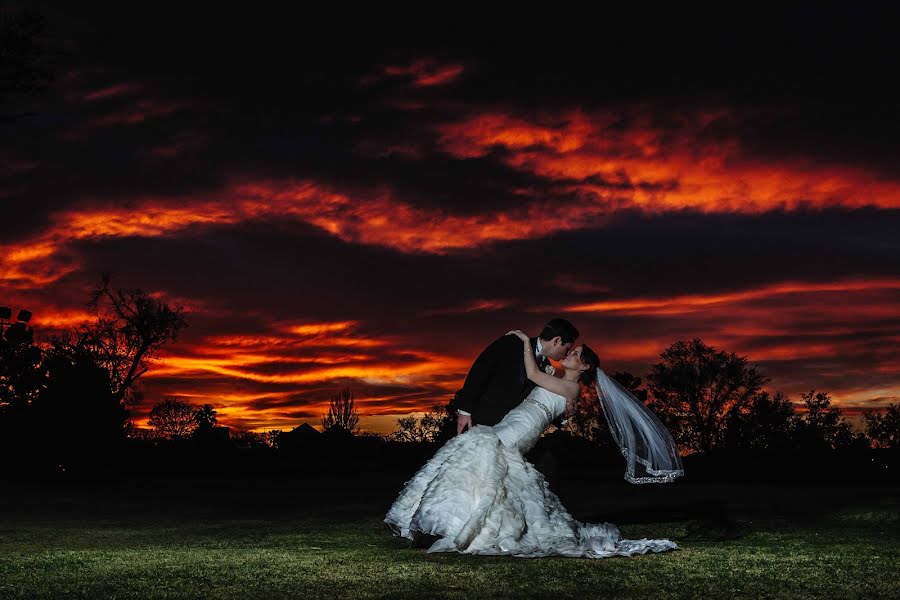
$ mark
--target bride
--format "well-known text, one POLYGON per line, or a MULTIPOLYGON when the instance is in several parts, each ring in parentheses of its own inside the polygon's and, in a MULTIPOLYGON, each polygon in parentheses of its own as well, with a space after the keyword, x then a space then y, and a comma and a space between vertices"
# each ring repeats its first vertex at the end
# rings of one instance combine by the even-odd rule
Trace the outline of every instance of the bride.
POLYGON ((494 426, 477 425, 447 442, 405 485, 384 519, 395 534, 412 540, 421 535, 437 538, 427 551, 526 557, 561 556, 601 558, 618 555, 623 556, 678 549, 677 543, 664 539, 624 540, 614 523, 583 524, 567 512, 540 472, 522 456, 534 446, 542 432, 561 415, 571 416, 582 385, 594 384, 611 432, 627 461, 626 480, 633 483, 668 482, 683 474, 680 457, 669 433, 652 412, 600 369, 598 356, 586 344, 573 348, 561 363, 566 373, 561 379, 540 371, 528 337, 519 330, 509 333, 523 339, 526 374, 537 385, 524 401, 494 426))

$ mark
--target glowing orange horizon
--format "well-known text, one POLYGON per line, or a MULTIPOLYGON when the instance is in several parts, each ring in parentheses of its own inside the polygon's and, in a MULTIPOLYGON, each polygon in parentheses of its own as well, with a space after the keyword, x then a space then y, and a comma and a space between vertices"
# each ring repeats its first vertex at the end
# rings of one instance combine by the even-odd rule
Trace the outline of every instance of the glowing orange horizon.
MULTIPOLYGON (((444 404, 460 386, 479 348, 472 348, 469 355, 455 356, 420 349, 414 340, 367 336, 364 323, 356 319, 324 322, 284 321, 271 323, 266 331, 250 334, 223 333, 173 345, 151 367, 143 381, 154 388, 160 380, 172 382, 164 394, 207 401, 217 407, 224 422, 254 424, 253 429, 285 428, 289 423, 318 418, 327 406, 322 390, 354 385, 408 387, 430 392, 371 394, 359 400, 365 419, 389 416, 426 411, 435 403, 444 404), (286 403, 275 408, 249 409, 247 403, 260 399, 299 398, 313 385, 318 399, 296 400, 290 412, 308 417, 285 416, 286 403), (248 391, 248 386, 279 386, 283 389, 248 391), (242 392, 227 389, 239 381, 242 392)), ((721 293, 613 299, 561 307, 563 312, 609 314, 660 320, 667 328, 690 315, 701 318, 705 328, 695 333, 710 345, 746 356, 752 362, 768 363, 763 372, 779 364, 814 359, 826 366, 863 364, 867 367, 841 367, 846 376, 859 380, 878 375, 882 382, 865 385, 849 383, 824 388, 839 406, 857 414, 863 409, 900 400, 900 388, 886 381, 900 373, 896 352, 900 336, 885 332, 877 343, 852 337, 869 322, 894 317, 899 282, 891 279, 859 277, 827 282, 784 281, 721 293)), ((628 335, 612 338, 607 334, 593 339, 587 334, 581 340, 596 347, 603 365, 650 365, 673 339, 638 338, 628 335)), ((34 324, 44 331, 66 328, 92 318, 86 310, 28 304, 35 313, 34 324)), ((510 306, 507 300, 478 299, 450 313, 502 310, 510 306)), ((768 389, 797 393, 808 387, 799 380, 780 378, 772 382, 768 389)), ((149 405, 135 408, 136 423, 145 423, 149 405)), ((214 314, 220 309, 195 303, 214 314)))
MULTIPOLYGON (((223 422, 252 424, 255 430, 278 428, 319 417, 328 408, 321 391, 349 386, 413 386, 431 393, 392 393, 358 398, 366 423, 371 418, 384 425, 386 416, 426 411, 435 403, 444 404, 460 386, 479 348, 462 357, 417 349, 415 342, 383 336, 372 338, 364 333, 364 323, 357 320, 325 322, 276 322, 260 334, 212 334, 196 342, 175 344, 153 363, 143 381, 153 387, 162 379, 177 387, 164 393, 215 405, 223 422), (299 400, 272 408, 249 409, 248 403, 262 399, 288 401, 313 385, 318 399, 299 400), (280 386, 295 390, 271 389, 257 392, 228 390, 229 382, 245 382, 240 386, 280 386), (284 416, 289 405, 292 413, 307 417, 284 416)), ((845 367, 846 375, 858 379, 869 374, 888 378, 900 374, 896 353, 900 336, 886 333, 875 346, 868 340, 849 337, 871 321, 895 315, 898 280, 853 278, 834 282, 784 281, 726 293, 682 294, 669 297, 617 299, 563 307, 563 311, 619 314, 656 319, 688 315, 703 316, 707 329, 696 333, 710 345, 746 356, 753 363, 774 364, 812 359, 828 364, 854 364, 854 356, 865 356, 866 369, 845 367), (778 311, 768 303, 779 300, 778 311)), ((594 340, 587 334, 581 340, 598 348, 603 366, 651 364, 672 340, 601 336, 594 340)), ((849 383, 825 388, 837 405, 857 415, 862 409, 900 400, 900 387, 890 384, 862 385, 849 383)), ((70 327, 92 317, 84 310, 46 307, 35 309, 35 324, 48 329, 70 327)), ((793 392, 792 401, 799 401, 798 392, 809 387, 796 380, 774 380, 767 389, 793 392)), ((508 302, 483 299, 459 310, 502 310, 508 302)), ((135 408, 136 423, 145 423, 149 405, 135 408)))
MULTIPOLYGON (((807 359, 852 364, 854 356, 866 356, 870 365, 868 372, 890 376, 900 372, 894 352, 900 337, 885 335, 880 346, 872 349, 869 341, 831 337, 851 334, 868 320, 892 314, 898 282, 884 279, 836 281, 830 282, 787 281, 729 293, 679 295, 667 298, 621 300, 589 305, 590 309, 651 318, 666 318, 671 314, 701 313, 718 325, 698 334, 707 344, 746 356, 752 364, 762 362, 770 365, 807 359), (778 312, 752 303, 783 296, 787 298, 778 312), (834 303, 814 310, 820 292, 828 292, 834 303), (674 311, 659 311, 665 305, 683 307, 674 311), (857 296, 856 302, 836 296, 857 296)), ((315 358, 291 356, 283 351, 299 347, 292 331, 302 331, 314 336, 328 336, 330 331, 357 336, 361 341, 368 339, 357 331, 359 321, 276 325, 279 334, 252 337, 234 344, 241 336, 215 336, 187 352, 166 357, 147 376, 186 379, 205 373, 259 383, 298 384, 337 389, 358 382, 373 385, 412 384, 432 390, 430 395, 389 394, 358 399, 364 423, 380 423, 379 428, 391 425, 386 416, 428 411, 434 403, 444 404, 461 385, 478 349, 474 347, 470 355, 456 357, 409 349, 409 342, 383 338, 378 357, 354 352, 353 347, 330 349, 330 357, 317 353, 315 358), (276 374, 255 371, 269 363, 279 363, 283 372, 276 374), (390 359, 403 354, 418 357, 414 363, 390 359)), ((595 344, 606 369, 617 370, 613 365, 650 365, 673 340, 599 336, 596 341, 586 334, 582 341, 595 344)), ((295 426, 304 421, 316 421, 327 409, 327 400, 311 400, 295 407, 304 417, 284 418, 283 408, 244 410, 238 403, 222 414, 238 422, 257 424, 256 430, 295 426)), ((825 388, 836 405, 857 416, 862 409, 900 400, 900 385, 862 386, 850 383, 825 388)), ((775 378, 765 389, 789 393, 793 402, 799 402, 799 393, 809 387, 824 389, 819 385, 806 386, 799 381, 775 378)), ((865 375, 848 369, 847 375, 865 375)))

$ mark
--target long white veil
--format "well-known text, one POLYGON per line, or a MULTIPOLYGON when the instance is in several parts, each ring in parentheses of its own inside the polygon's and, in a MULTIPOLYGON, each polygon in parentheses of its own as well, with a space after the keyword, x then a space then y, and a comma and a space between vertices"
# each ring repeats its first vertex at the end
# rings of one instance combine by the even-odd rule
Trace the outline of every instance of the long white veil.
POLYGON ((599 401, 613 438, 620 449, 627 462, 624 478, 634 484, 671 482, 684 474, 680 455, 677 447, 669 432, 656 415, 619 383, 608 377, 602 369, 598 368, 596 383, 599 401))

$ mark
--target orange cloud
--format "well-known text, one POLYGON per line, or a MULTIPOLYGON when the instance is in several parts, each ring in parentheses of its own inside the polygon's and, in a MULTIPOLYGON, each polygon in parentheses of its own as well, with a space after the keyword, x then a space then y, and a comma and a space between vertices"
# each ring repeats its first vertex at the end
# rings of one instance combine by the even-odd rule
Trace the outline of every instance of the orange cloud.
MULTIPOLYGON (((881 290, 900 290, 900 280, 890 279, 880 280, 853 280, 829 282, 781 282, 754 289, 718 294, 692 294, 663 298, 631 298, 620 300, 604 301, 566 306, 563 310, 571 312, 586 312, 595 313, 604 312, 624 314, 651 315, 664 315, 683 314, 703 311, 712 307, 728 305, 749 300, 766 298, 790 294, 805 294, 827 292, 849 292, 858 291, 865 292, 881 290)), ((886 316, 896 313, 888 312, 886 316)))
POLYGON ((352 321, 345 322, 325 323, 318 323, 288 326, 286 329, 287 332, 303 336, 320 336, 326 334, 343 331, 345 332, 358 323, 352 321))
POLYGON ((29 324, 47 330, 54 330, 65 329, 76 326, 91 320, 94 315, 87 311, 75 309, 60 309, 42 310, 38 308, 35 313, 34 317, 29 324))
MULTIPOLYGON (((181 397, 196 404, 209 403, 216 406, 222 421, 258 429, 291 428, 303 420, 311 420, 315 424, 328 407, 328 397, 346 384, 352 388, 401 390, 406 388, 419 390, 412 394, 394 391, 378 396, 356 394, 357 406, 364 416, 404 413, 430 405, 435 395, 449 397, 459 386, 469 364, 467 360, 418 349, 406 341, 385 337, 373 338, 363 335, 357 321, 308 323, 277 323, 272 326, 274 333, 263 335, 213 335, 189 344, 181 343, 156 360, 145 376, 145 384, 155 389, 157 381, 167 382, 170 389, 162 395, 181 397), (278 392, 237 392, 233 390, 255 386, 268 389, 276 385, 278 392), (378 355, 368 355, 359 348, 379 347, 378 355), (340 336, 335 344, 335 333, 340 336)), ((149 406, 137 409, 136 422, 145 425, 149 406)))
POLYGON ((465 361, 417 351, 408 351, 407 355, 417 359, 409 362, 392 362, 389 358, 376 361, 371 356, 343 357, 338 362, 355 362, 356 364, 336 366, 311 366, 328 360, 321 357, 305 360, 279 357, 271 355, 237 354, 221 358, 207 356, 191 357, 172 355, 159 359, 153 369, 153 376, 167 376, 190 373, 206 372, 264 383, 282 383, 303 384, 342 379, 356 379, 375 384, 401 383, 408 384, 420 377, 431 375, 441 375, 468 367, 465 361), (272 362, 289 362, 305 363, 296 370, 273 374, 254 371, 252 367, 272 362))
POLYGON ((77 257, 64 253, 69 242, 109 237, 174 235, 189 227, 213 227, 262 218, 286 218, 313 225, 347 242, 385 246, 404 252, 444 253, 469 250, 487 243, 544 237, 563 231, 601 227, 618 209, 629 208, 651 213, 689 209, 704 212, 734 212, 754 214, 770 210, 836 207, 900 208, 900 184, 857 167, 822 164, 798 157, 773 163, 748 154, 737 139, 704 139, 703 130, 713 122, 737 120, 735 115, 725 111, 684 115, 678 129, 663 129, 639 112, 629 116, 629 127, 618 127, 621 116, 611 112, 591 113, 575 110, 560 114, 543 115, 527 119, 498 112, 486 113, 437 127, 438 141, 445 151, 460 158, 480 157, 498 148, 504 151, 500 157, 511 167, 543 177, 555 184, 558 192, 571 196, 570 210, 560 211, 552 202, 526 189, 510 190, 523 198, 519 206, 495 213, 458 215, 442 208, 422 208, 400 199, 388 185, 368 190, 341 189, 309 179, 236 180, 221 189, 187 197, 168 198, 140 197, 105 203, 84 202, 52 216, 44 231, 21 243, 0 245, 0 279, 31 287, 41 287, 77 269, 77 257))
MULTIPOLYGON (((663 129, 639 111, 629 114, 628 127, 619 127, 620 113, 574 111, 523 118, 500 112, 488 112, 437 127, 438 141, 445 151, 461 158, 480 157, 499 147, 507 165, 548 179, 573 198, 569 211, 559 211, 549 200, 535 196, 530 190, 511 190, 523 197, 520 206, 495 213, 458 215, 441 208, 421 208, 398 198, 389 185, 366 191, 343 189, 312 180, 236 180, 222 189, 185 197, 137 197, 105 203, 84 202, 50 216, 45 230, 24 241, 0 245, 0 280, 21 287, 42 287, 78 269, 78 257, 65 251, 71 242, 109 237, 175 235, 188 227, 213 227, 262 218, 287 218, 310 224, 348 242, 385 246, 404 252, 444 253, 469 250, 485 243, 544 237, 562 231, 599 227, 620 208, 634 208, 650 213, 691 209, 706 212, 758 213, 769 210, 793 210, 803 207, 900 208, 900 184, 855 167, 821 164, 800 157, 772 163, 748 154, 737 139, 705 139, 703 132, 711 123, 736 121, 737 115, 724 111, 682 115, 678 128, 663 129)), ((159 105, 163 115, 171 107, 159 105)))
POLYGON ((628 114, 628 127, 617 126, 623 116, 617 113, 575 111, 524 118, 501 112, 490 112, 436 127, 443 150, 461 158, 481 157, 498 148, 506 152, 501 157, 509 166, 556 181, 592 199, 589 204, 603 205, 608 212, 621 207, 634 207, 650 213, 691 209, 707 212, 759 213, 769 210, 834 207, 853 208, 868 206, 883 208, 900 208, 900 183, 860 168, 841 165, 826 165, 812 159, 797 157, 774 162, 748 154, 738 139, 712 140, 702 137, 705 128, 715 121, 735 121, 739 116, 726 111, 680 115, 681 126, 676 130, 654 126, 650 115, 637 111, 628 114))
POLYGON ((370 194, 348 195, 312 181, 238 183, 218 193, 190 198, 161 199, 157 198, 133 199, 124 209, 120 202, 79 206, 52 215, 46 228, 26 241, 0 245, 0 279, 22 288, 43 287, 78 269, 77 258, 66 251, 72 242, 131 236, 156 237, 175 235, 190 227, 212 227, 269 217, 290 218, 316 226, 345 241, 386 246, 405 252, 421 251, 439 253, 472 248, 486 242, 540 237, 549 231, 577 227, 564 217, 552 214, 539 205, 532 204, 506 214, 492 215, 456 216, 444 211, 420 209, 392 198, 388 191, 380 190, 370 194))

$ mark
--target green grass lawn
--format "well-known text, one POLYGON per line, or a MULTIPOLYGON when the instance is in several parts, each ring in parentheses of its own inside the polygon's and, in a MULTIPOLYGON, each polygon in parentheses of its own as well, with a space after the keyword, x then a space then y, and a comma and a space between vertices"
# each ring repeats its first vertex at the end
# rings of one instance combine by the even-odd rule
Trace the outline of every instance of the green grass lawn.
POLYGON ((896 496, 888 495, 846 505, 812 519, 776 517, 740 519, 741 538, 723 541, 696 519, 671 522, 617 522, 625 538, 664 537, 677 541, 682 549, 665 553, 602 559, 484 557, 453 554, 428 554, 391 535, 374 511, 307 510, 307 516, 271 514, 257 520, 187 512, 179 516, 177 508, 156 513, 73 516, 70 512, 35 514, 0 514, 0 598, 184 598, 383 597, 632 598, 900 598, 900 586, 894 581, 900 566, 900 526, 896 496))

